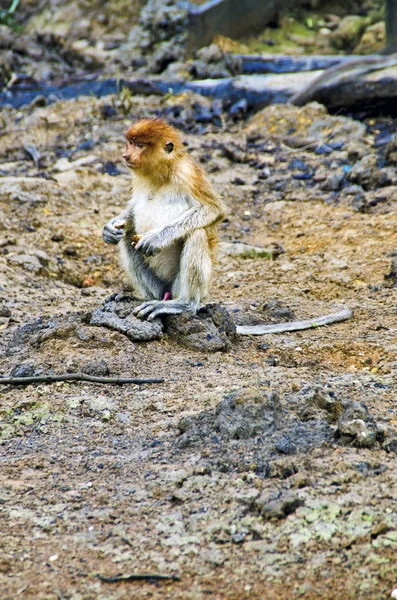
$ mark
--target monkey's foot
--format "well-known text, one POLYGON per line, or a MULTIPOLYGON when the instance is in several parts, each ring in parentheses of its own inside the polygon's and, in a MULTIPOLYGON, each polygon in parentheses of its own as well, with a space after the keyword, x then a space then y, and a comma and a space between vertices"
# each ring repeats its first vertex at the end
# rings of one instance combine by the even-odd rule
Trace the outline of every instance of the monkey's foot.
POLYGON ((154 300, 143 303, 135 309, 134 308, 133 314, 139 318, 146 319, 150 321, 162 315, 171 315, 180 314, 186 312, 196 312, 196 308, 191 303, 174 300, 154 300))

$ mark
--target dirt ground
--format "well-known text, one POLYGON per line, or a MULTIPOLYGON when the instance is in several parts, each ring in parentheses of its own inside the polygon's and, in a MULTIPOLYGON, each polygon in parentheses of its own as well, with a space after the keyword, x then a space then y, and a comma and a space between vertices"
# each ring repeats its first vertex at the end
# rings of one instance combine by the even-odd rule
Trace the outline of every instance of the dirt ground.
POLYGON ((287 320, 317 316, 347 305, 355 312, 352 320, 322 328, 287 334, 238 338, 227 352, 203 353, 179 346, 170 334, 148 343, 133 343, 120 333, 88 325, 84 317, 109 295, 126 287, 116 248, 102 244, 101 228, 127 202, 129 179, 121 159, 124 130, 134 119, 152 114, 169 114, 170 103, 191 106, 195 99, 132 98, 125 115, 114 98, 87 98, 18 110, 2 108, 0 143, 0 280, 1 374, 60 373, 87 369, 119 376, 164 377, 164 384, 115 386, 73 382, 1 388, 0 551, 0 599, 106 600, 141 598, 267 600, 296 598, 337 600, 386 599, 397 586, 397 529, 396 286, 392 262, 397 250, 396 227, 397 182, 393 160, 394 122, 388 118, 360 122, 326 115, 317 105, 307 109, 270 107, 251 122, 201 126, 196 133, 182 132, 189 151, 200 162, 231 210, 219 229, 221 242, 237 241, 284 250, 276 259, 231 257, 220 251, 210 298, 224 305, 239 322, 287 320), (178 579, 108 583, 97 575, 164 574, 178 579), (311 137, 319 122, 323 143, 296 151, 289 137, 296 133, 311 137), (32 334, 50 319, 56 333, 40 339, 32 334), (344 426, 352 405, 361 414, 344 426), (81 320, 77 326, 65 326, 69 314, 81 320))

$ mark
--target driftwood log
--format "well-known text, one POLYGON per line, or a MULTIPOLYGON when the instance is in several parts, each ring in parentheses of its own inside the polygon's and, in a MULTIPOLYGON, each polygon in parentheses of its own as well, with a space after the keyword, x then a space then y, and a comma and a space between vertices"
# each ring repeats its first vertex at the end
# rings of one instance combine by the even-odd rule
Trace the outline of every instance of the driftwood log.
POLYGON ((340 64, 344 64, 352 60, 352 56, 330 55, 320 55, 294 56, 270 55, 237 55, 241 62, 243 74, 273 74, 294 73, 312 71, 325 70, 340 64))
POLYGON ((167 80, 157 77, 123 80, 119 81, 115 79, 97 80, 91 77, 50 83, 22 79, 14 81, 7 89, 0 94, 0 106, 9 104, 16 108, 37 101, 38 97, 42 98, 44 103, 62 99, 71 99, 84 95, 99 97, 109 94, 116 94, 124 87, 128 88, 132 94, 149 96, 153 95, 177 94, 190 90, 208 97, 220 99, 229 105, 244 100, 249 111, 257 111, 270 104, 291 102, 297 105, 302 105, 312 101, 318 101, 331 110, 354 110, 374 107, 378 110, 386 106, 396 113, 397 87, 397 53, 389 55, 375 55, 364 57, 337 57, 340 63, 324 70, 307 70, 311 67, 324 67, 333 63, 330 57, 292 58, 260 57, 247 57, 244 70, 255 69, 265 74, 242 75, 223 79, 211 79, 195 81, 167 80), (295 72, 284 72, 288 68, 295 72))
POLYGON ((101 97, 110 94, 116 94, 124 87, 128 88, 133 95, 163 95, 171 93, 176 94, 190 90, 200 94, 234 103, 245 99, 249 108, 254 110, 258 110, 272 103, 284 103, 319 75, 318 71, 304 73, 290 73, 282 75, 245 75, 221 79, 212 79, 197 81, 174 81, 157 78, 147 78, 117 81, 116 79, 98 80, 87 79, 76 81, 71 80, 63 82, 49 84, 44 82, 17 82, 4 92, 0 93, 0 106, 10 105, 16 108, 32 103, 39 98, 49 103, 59 99, 69 100, 86 95, 101 97))
POLYGON ((352 58, 345 62, 324 71, 307 86, 291 97, 290 101, 294 104, 301 106, 312 101, 317 101, 325 105, 330 109, 369 107, 373 104, 384 104, 396 102, 397 96, 397 52, 388 56, 380 55, 352 58))

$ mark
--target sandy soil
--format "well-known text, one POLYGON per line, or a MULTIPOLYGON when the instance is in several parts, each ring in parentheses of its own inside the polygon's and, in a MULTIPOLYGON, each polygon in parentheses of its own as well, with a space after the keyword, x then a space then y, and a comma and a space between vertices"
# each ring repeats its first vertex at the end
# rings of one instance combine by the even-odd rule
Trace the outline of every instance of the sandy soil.
MULTIPOLYGON (((227 353, 206 354, 182 348, 170 336, 148 343, 132 343, 121 334, 81 323, 77 328, 59 327, 56 334, 41 343, 15 337, 25 323, 92 311, 108 295, 126 286, 115 248, 103 245, 100 229, 128 200, 128 176, 122 164, 123 132, 132 120, 167 108, 168 99, 133 98, 126 115, 119 108, 107 119, 114 98, 97 99, 89 98, 21 110, 3 109, 0 142, 0 257, 1 373, 28 366, 36 373, 77 371, 91 363, 118 376, 164 377, 164 383, 138 387, 66 383, 1 388, 0 553, 0 598, 104 600, 140 598, 205 599, 385 599, 397 585, 397 465, 397 419, 395 378, 396 296, 391 261, 396 249, 396 187, 388 165, 387 183, 372 181, 349 196, 346 181, 338 191, 322 189, 330 175, 351 169, 360 159, 349 146, 351 131, 341 133, 347 145, 328 154, 293 150, 286 144, 283 107, 253 124, 257 139, 247 123, 203 127, 199 134, 183 133, 191 153, 202 164, 230 207, 229 218, 219 226, 221 241, 240 241, 261 246, 280 245, 285 252, 273 260, 232 258, 220 253, 210 299, 224 304, 239 321, 311 317, 347 305, 354 310, 354 320, 324 328, 260 338, 240 338, 227 353), (354 400, 365 404, 376 427, 376 440, 362 448, 354 436, 336 439, 341 410, 354 400), (252 405, 272 412, 270 429, 245 435, 232 432, 224 401, 236 393, 250 420, 252 405), (137 573, 177 576, 179 580, 106 583, 97 577, 137 573), (322 398, 334 399, 336 413, 325 409, 322 398), (277 408, 267 408, 272 392, 278 395, 277 408), (197 433, 186 437, 186 421, 197 433), (314 175, 306 180, 295 176, 308 171, 314 175), (42 158, 32 161, 32 145, 42 158), (219 414, 227 425, 219 427, 219 414)), ((383 129, 394 130, 393 121, 368 122, 359 147, 379 161, 385 146, 374 143, 383 129)), ((302 131, 307 132, 310 119, 296 111, 302 131)))

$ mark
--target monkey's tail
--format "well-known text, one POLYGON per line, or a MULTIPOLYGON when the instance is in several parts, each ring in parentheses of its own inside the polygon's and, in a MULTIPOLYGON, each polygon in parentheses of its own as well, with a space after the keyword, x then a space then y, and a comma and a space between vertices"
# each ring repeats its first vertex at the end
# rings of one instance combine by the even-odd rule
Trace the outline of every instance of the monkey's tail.
POLYGON ((240 335, 260 335, 276 333, 280 333, 315 328, 346 320, 352 318, 354 312, 350 309, 346 307, 339 311, 339 312, 310 319, 298 321, 287 322, 269 325, 243 326, 236 326, 236 332, 240 335))

